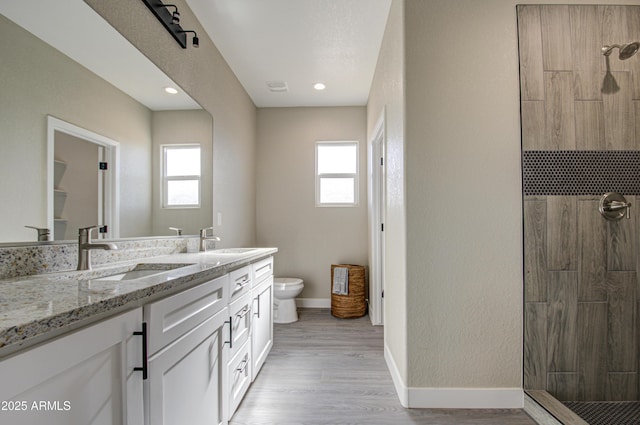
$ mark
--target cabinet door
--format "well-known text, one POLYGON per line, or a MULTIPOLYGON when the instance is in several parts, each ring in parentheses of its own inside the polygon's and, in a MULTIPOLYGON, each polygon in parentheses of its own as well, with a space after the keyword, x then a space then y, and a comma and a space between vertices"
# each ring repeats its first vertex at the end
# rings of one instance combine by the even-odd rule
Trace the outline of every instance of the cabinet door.
POLYGON ((252 381, 254 380, 267 357, 273 345, 273 320, 272 316, 273 308, 273 277, 269 276, 261 285, 254 289, 253 306, 252 343, 252 354, 251 354, 253 365, 251 369, 252 373, 252 381))
POLYGON ((231 327, 232 331, 232 344, 229 355, 229 358, 233 358, 241 348, 250 338, 250 328, 252 301, 251 293, 246 293, 245 295, 232 303, 229 307, 229 311, 230 319, 232 323, 231 327))
POLYGON ((132 368, 141 366, 142 352, 142 339, 132 333, 141 330, 142 310, 138 308, 134 310, 63 336, 0 362, 0 416, 0 424, 94 425, 105 424, 143 424, 143 393, 142 374, 132 368))
POLYGON ((147 425, 204 425, 225 424, 227 398, 224 392, 224 388, 227 377, 227 350, 224 345, 229 342, 228 307, 222 310, 181 337, 149 359, 149 379, 144 383, 147 394, 145 401, 147 425))

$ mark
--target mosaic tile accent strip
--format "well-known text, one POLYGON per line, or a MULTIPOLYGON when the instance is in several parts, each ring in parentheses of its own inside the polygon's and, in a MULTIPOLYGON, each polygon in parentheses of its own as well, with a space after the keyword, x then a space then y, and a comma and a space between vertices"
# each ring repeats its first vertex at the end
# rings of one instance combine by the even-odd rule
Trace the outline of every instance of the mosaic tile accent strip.
POLYGON ((575 195, 601 195, 607 192, 615 191, 625 195, 640 195, 640 151, 523 151, 523 189, 524 195, 570 196, 575 195))

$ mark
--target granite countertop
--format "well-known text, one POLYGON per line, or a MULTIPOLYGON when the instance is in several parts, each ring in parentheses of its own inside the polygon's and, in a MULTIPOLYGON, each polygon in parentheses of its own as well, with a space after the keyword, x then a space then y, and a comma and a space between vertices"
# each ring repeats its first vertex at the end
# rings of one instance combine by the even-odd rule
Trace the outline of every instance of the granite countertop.
POLYGON ((188 288, 202 282, 225 274, 234 269, 277 253, 277 248, 259 248, 244 252, 229 249, 195 253, 175 254, 113 264, 95 268, 90 271, 69 271, 0 280, 0 358, 53 337, 127 310, 141 306, 149 302, 188 288), (99 278, 133 270, 139 264, 144 264, 145 269, 157 269, 160 273, 129 280, 98 280, 99 278))

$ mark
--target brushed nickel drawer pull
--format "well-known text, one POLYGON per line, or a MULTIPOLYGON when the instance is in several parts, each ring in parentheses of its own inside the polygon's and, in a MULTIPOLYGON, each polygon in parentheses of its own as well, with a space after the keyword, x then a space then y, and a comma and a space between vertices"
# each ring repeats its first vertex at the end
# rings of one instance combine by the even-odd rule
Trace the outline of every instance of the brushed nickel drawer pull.
POLYGON ((229 326, 229 341, 225 341, 224 344, 229 344, 229 348, 231 349, 233 348, 232 344, 233 338, 232 334, 233 332, 233 323, 232 317, 229 317, 229 321, 226 321, 223 323, 227 324, 228 322, 229 326))
POLYGON ((240 366, 235 370, 242 373, 244 373, 245 372, 248 364, 248 359, 245 358, 241 363, 240 366))

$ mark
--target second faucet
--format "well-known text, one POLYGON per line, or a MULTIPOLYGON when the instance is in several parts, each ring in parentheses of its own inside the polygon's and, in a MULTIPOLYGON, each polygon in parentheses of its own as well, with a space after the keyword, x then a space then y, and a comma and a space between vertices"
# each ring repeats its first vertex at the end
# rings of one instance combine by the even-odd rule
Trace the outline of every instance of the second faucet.
POLYGON ((92 226, 84 228, 80 228, 78 236, 78 265, 77 270, 91 270, 91 249, 116 250, 118 249, 116 245, 112 243, 93 243, 91 240, 91 231, 99 226, 92 226))
POLYGON ((200 229, 200 244, 199 251, 201 252, 205 252, 207 248, 207 241, 214 241, 214 249, 215 247, 215 243, 216 241, 220 241, 220 237, 213 235, 207 235, 207 231, 212 230, 213 230, 213 227, 210 227, 206 228, 200 229))

